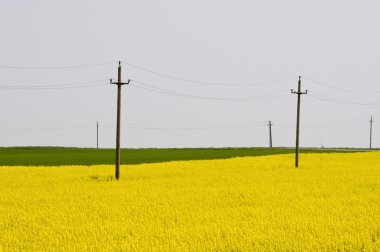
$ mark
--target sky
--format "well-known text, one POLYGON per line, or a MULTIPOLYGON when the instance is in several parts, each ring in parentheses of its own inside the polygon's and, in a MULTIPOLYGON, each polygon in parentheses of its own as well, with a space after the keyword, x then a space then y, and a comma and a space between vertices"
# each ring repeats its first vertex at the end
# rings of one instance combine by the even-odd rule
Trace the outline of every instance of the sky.
POLYGON ((99 122, 99 145, 102 149, 115 147, 117 86, 108 84, 110 78, 117 79, 118 60, 122 62, 122 82, 131 79, 131 84, 122 86, 121 131, 121 146, 125 148, 198 147, 252 147, 269 145, 268 121, 272 121, 273 146, 293 147, 295 143, 295 132, 297 96, 289 91, 297 88, 298 76, 302 76, 302 91, 308 90, 308 94, 301 96, 301 116, 300 147, 369 147, 370 117, 373 116, 373 147, 380 147, 380 15, 380 2, 376 0, 261 1, 225 0, 162 0, 158 1, 124 0, 59 1, 55 0, 0 0, 0 146, 57 146, 96 147, 96 123, 99 122))

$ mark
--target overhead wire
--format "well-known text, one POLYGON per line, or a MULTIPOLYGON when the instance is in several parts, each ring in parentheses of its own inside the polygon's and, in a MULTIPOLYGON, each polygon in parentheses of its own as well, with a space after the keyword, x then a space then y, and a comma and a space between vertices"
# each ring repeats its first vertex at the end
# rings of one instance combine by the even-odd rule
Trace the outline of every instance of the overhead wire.
POLYGON ((258 125, 246 125, 228 126, 224 126, 204 127, 147 127, 139 126, 141 127, 135 126, 127 126, 121 128, 137 129, 141 129, 160 130, 205 130, 224 129, 237 129, 246 128, 261 127, 266 126, 265 124, 262 124, 258 125))
POLYGON ((66 89, 75 89, 80 88, 97 87, 104 86, 104 84, 87 84, 89 85, 74 86, 56 87, 43 87, 39 88, 31 87, 24 87, 20 88, 14 87, 15 88, 9 87, 3 87, 5 88, 0 87, 0 89, 15 90, 49 90, 66 89))
POLYGON ((92 126, 68 126, 66 127, 53 127, 35 128, 5 128, 1 129, 0 127, 0 131, 46 131, 57 130, 72 129, 87 128, 94 127, 92 126))
POLYGON ((281 95, 264 98, 258 99, 260 98, 254 99, 236 99, 224 98, 208 97, 198 96, 179 93, 166 92, 154 89, 144 87, 133 85, 131 85, 140 89, 146 90, 152 92, 159 93, 176 96, 183 97, 199 99, 203 100, 222 101, 233 101, 237 102, 252 101, 265 100, 279 98, 286 97, 289 95, 287 94, 281 95))
POLYGON ((247 101, 262 100, 278 98, 287 96, 289 95, 288 90, 283 90, 271 93, 254 96, 238 97, 211 97, 201 96, 185 93, 159 88, 155 86, 148 84, 147 83, 135 80, 131 80, 132 84, 129 84, 135 87, 149 91, 161 93, 171 95, 191 98, 207 100, 226 101, 247 101), (135 85, 132 83, 136 83, 140 85, 135 85), (286 91, 286 96, 285 94, 286 91))
POLYGON ((309 94, 310 92, 309 96, 315 99, 321 100, 332 103, 355 105, 364 106, 379 106, 380 104, 380 103, 369 103, 353 102, 349 101, 341 100, 328 96, 324 95, 314 91, 310 91, 309 94), (314 94, 316 95, 313 95, 314 94))
MULTIPOLYGON (((223 126, 189 127, 178 127, 170 126, 172 127, 164 126, 124 126, 120 128, 151 130, 205 130, 222 129, 226 129, 249 128, 267 126, 264 124, 254 124, 252 125, 239 125, 223 126)), ((93 128, 96 126, 92 125, 84 125, 80 126, 76 126, 56 127, 30 128, 16 128, 18 127, 10 128, 0 128, 0 131, 33 131, 56 130, 73 129, 84 128, 93 128)), ((113 125, 107 125, 105 126, 99 125, 99 128, 111 128, 116 127, 113 125)))
MULTIPOLYGON (((202 130, 225 129, 240 129, 245 128, 264 127, 268 126, 267 121, 262 121, 249 124, 223 124, 203 126, 190 126, 168 125, 130 123, 126 126, 122 126, 121 128, 133 129, 150 130, 202 130)), ((19 125, 11 124, 0 124, 0 131, 32 131, 55 130, 75 129, 84 128, 94 128, 97 126, 100 128, 113 128, 116 126, 111 122, 97 121, 101 124, 96 124, 95 125, 96 121, 88 121, 87 122, 73 123, 50 123, 47 125, 55 125, 50 127, 35 127, 39 124, 25 124, 19 125)), ((318 128, 326 128, 341 127, 363 125, 369 122, 366 120, 346 121, 337 121, 331 124, 317 125, 308 125, 308 123, 302 123, 302 128, 311 128, 309 129, 318 128)), ((272 121, 272 127, 285 128, 295 128, 295 124, 272 121)))
POLYGON ((121 61, 121 63, 139 70, 167 78, 177 80, 184 82, 199 84, 203 85, 222 86, 257 86, 274 84, 284 82, 290 80, 295 79, 295 77, 290 77, 282 79, 270 81, 251 83, 240 83, 236 82, 232 83, 212 82, 199 80, 190 79, 176 76, 151 70, 144 67, 138 66, 125 61, 121 61))
POLYGON ((5 69, 9 69, 28 70, 50 70, 67 69, 86 68, 102 66, 116 63, 118 61, 107 61, 109 62, 105 62, 90 64, 75 65, 61 66, 25 66, 5 65, 0 65, 0 68, 5 69))
MULTIPOLYGON (((365 122, 368 120, 361 116, 360 117, 356 117, 351 119, 336 120, 332 121, 330 120, 327 122, 311 122, 313 121, 302 122, 303 127, 304 126, 311 125, 313 126, 318 125, 328 125, 332 123, 333 124, 347 124, 361 122, 365 122)), ((275 123, 287 126, 295 126, 295 123, 291 122, 278 122, 274 121, 274 123, 275 123)))
MULTIPOLYGON (((289 96, 288 90, 282 90, 275 92, 253 96, 237 97, 214 97, 200 96, 166 89, 133 79, 130 85, 137 88, 152 92, 182 97, 218 101, 253 101, 273 99, 289 96)), ((122 63, 140 70, 168 78, 185 82, 204 85, 221 86, 258 86, 279 83, 294 79, 294 77, 290 77, 286 79, 254 83, 226 83, 202 81, 184 78, 154 71, 126 62, 122 63)), ((79 88, 99 86, 103 86, 105 84, 96 84, 108 80, 108 79, 99 80, 78 82, 64 83, 49 85, 22 85, 16 84, 0 85, 0 89, 29 90, 52 89, 62 89, 79 88)), ((227 126, 205 127, 168 127, 146 126, 126 126, 122 128, 139 129, 166 130, 198 130, 246 128, 268 126, 265 124, 258 124, 256 125, 243 125, 227 126)), ((0 65, 0 68, 11 69, 36 70, 68 69, 94 67, 111 64, 118 61, 112 61, 100 63, 83 65, 39 67, 29 66, 12 66, 0 65)), ((378 106, 380 103, 365 103, 348 101, 337 99, 333 97, 324 95, 314 91, 310 91, 309 96, 315 99, 333 103, 367 106, 378 106)), ((367 91, 344 89, 320 82, 304 76, 303 78, 317 85, 343 92, 359 94, 380 94, 380 91, 367 91)), ((30 130, 34 131, 43 130, 56 130, 82 128, 90 128, 94 126, 87 126, 50 127, 29 129, 17 128, 0 129, 0 131, 11 131, 20 130, 25 131, 30 130)), ((366 123, 362 121, 360 122, 352 123, 312 126, 303 126, 303 128, 323 128, 347 126, 360 125, 366 123)), ((274 123, 273 126, 282 127, 295 127, 295 125, 287 125, 274 123)))
POLYGON ((79 82, 63 83, 59 84, 45 85, 23 85, 15 84, 9 85, 11 84, 4 85, 0 85, 0 89, 19 89, 23 90, 40 89, 60 89, 77 88, 90 87, 103 85, 105 84, 99 84, 102 82, 106 83, 107 79, 103 79, 101 80, 95 80, 79 82))
MULTIPOLYGON (((269 125, 262 123, 261 124, 243 125, 218 126, 189 127, 165 126, 156 126, 158 125, 150 126, 124 126, 120 128, 143 130, 206 130, 229 129, 238 129, 260 127, 265 127, 269 125)), ((94 125, 83 125, 81 126, 77 126, 55 127, 29 128, 19 128, 15 127, 11 128, 0 128, 0 131, 41 131, 62 130, 71 129, 90 128, 94 128, 94 125)), ((302 126, 302 128, 309 129, 327 128, 342 127, 354 126, 367 124, 369 122, 361 122, 342 124, 336 124, 316 126, 302 126)), ((288 128, 295 128, 295 125, 285 125, 277 123, 273 123, 271 127, 288 128)), ((99 128, 114 128, 114 125, 99 125, 99 128)))
MULTIPOLYGON (((329 128, 340 127, 351 126, 362 125, 368 123, 367 121, 363 121, 359 122, 350 123, 334 124, 321 125, 313 126, 306 126, 302 125, 301 127, 303 128, 307 128, 311 129, 316 128, 329 128)), ((276 123, 278 124, 273 124, 274 126, 288 128, 294 128, 296 127, 295 123, 294 125, 290 125, 280 124, 276 123)))
POLYGON ((29 122, 18 124, 1 123, 0 125, 0 129, 3 128, 10 128, 14 129, 23 128, 41 128, 39 127, 46 128, 59 128, 64 127, 62 128, 68 127, 87 126, 91 127, 95 125, 96 125, 97 121, 87 121, 85 122, 36 122, 29 122))
POLYGON ((335 86, 320 82, 304 76, 302 76, 302 78, 307 80, 311 82, 320 86, 321 86, 332 89, 339 91, 350 93, 361 94, 380 94, 380 91, 371 91, 353 90, 336 87, 335 86))

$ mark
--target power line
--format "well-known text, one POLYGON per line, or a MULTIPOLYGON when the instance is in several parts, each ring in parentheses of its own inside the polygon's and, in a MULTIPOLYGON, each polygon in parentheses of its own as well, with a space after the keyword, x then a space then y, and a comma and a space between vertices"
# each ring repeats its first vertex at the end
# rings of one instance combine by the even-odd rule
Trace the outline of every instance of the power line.
POLYGON ((103 79, 101 80, 96 80, 79 82, 63 83, 59 84, 47 85, 20 85, 16 84, 10 85, 0 85, 0 89, 13 89, 21 90, 42 89, 62 89, 75 88, 92 87, 96 86, 105 85, 99 83, 105 83, 107 79, 103 79))
POLYGON ((21 88, 13 87, 0 87, 0 89, 9 90, 49 90, 66 89, 71 89, 84 88, 95 87, 104 86, 104 84, 90 84, 88 85, 75 86, 59 87, 45 87, 41 88, 29 87, 19 87, 21 88))
POLYGON ((99 82, 108 81, 108 79, 100 79, 98 80, 93 80, 77 82, 68 82, 56 84, 50 85, 39 85, 31 84, 25 85, 25 83, 21 84, 14 84, 7 83, 7 85, 0 85, 0 87, 37 87, 51 87, 64 86, 68 86, 86 84, 90 83, 99 82))
POLYGON ((380 94, 380 91, 370 91, 354 90, 339 88, 332 85, 327 84, 317 81, 314 80, 303 76, 304 78, 305 79, 311 82, 320 86, 326 87, 332 89, 339 91, 350 93, 363 94, 380 94))
MULTIPOLYGON (((34 123, 12 124, 0 124, 0 128, 3 127, 10 127, 14 128, 21 127, 30 127, 46 125, 52 126, 53 128, 58 127, 67 127, 86 126, 93 127, 94 123, 99 123, 99 127, 113 127, 115 126, 114 122, 108 121, 87 121, 83 122, 75 122, 69 123, 65 122, 49 123, 34 123)), ((246 124, 215 124, 206 126, 188 127, 190 126, 180 127, 182 125, 167 125, 136 123, 128 123, 128 127, 138 127, 169 128, 225 128, 244 127, 259 126, 263 126, 267 125, 267 121, 257 121, 246 124)), ((340 120, 336 121, 331 124, 327 123, 320 125, 314 125, 317 123, 313 122, 303 123, 303 128, 326 127, 330 127, 361 124, 367 123, 367 120, 362 119, 360 120, 340 120)), ((295 125, 290 123, 278 121, 272 121, 272 126, 279 127, 294 127, 295 125)), ((373 123, 380 123, 379 121, 373 121, 373 123)))
MULTIPOLYGON (((331 123, 334 125, 338 124, 341 125, 353 123, 363 122, 367 122, 367 120, 363 117, 355 117, 357 118, 338 120, 330 121, 330 120, 327 122, 313 122, 311 121, 302 123, 303 127, 308 126, 306 125, 313 126, 320 126, 331 125, 331 123)), ((295 125, 291 122, 275 122, 277 127, 277 125, 286 126, 293 126, 295 125)))
POLYGON ((332 103, 336 103, 353 105, 368 106, 379 106, 380 104, 380 103, 363 103, 347 101, 341 100, 331 97, 320 94, 314 91, 313 90, 311 95, 310 93, 310 97, 314 98, 315 99, 326 101, 332 103), (314 94, 316 95, 313 95, 314 94))
MULTIPOLYGON (((263 127, 267 125, 263 124, 261 125, 250 125, 236 126, 214 127, 146 127, 128 126, 120 127, 123 128, 127 129, 148 130, 208 130, 229 129, 241 129, 246 128, 263 127)), ((74 126, 72 127, 67 127, 45 128, 12 128, 0 129, 0 133, 2 131, 30 131, 61 130, 72 129, 87 128, 91 128, 94 126, 74 126)), ((99 130, 101 128, 112 128, 116 126, 99 126, 99 130)))
POLYGON ((94 122, 97 122, 95 121, 87 121, 85 122, 74 122, 70 123, 66 122, 46 123, 29 123, 31 122, 20 124, 0 124, 0 127, 24 127, 35 126, 48 125, 53 127, 57 126, 60 127, 64 127, 68 126, 69 127, 74 126, 78 126, 93 125, 94 122))
POLYGON ((296 77, 290 77, 282 79, 270 81, 253 83, 236 83, 238 82, 232 83, 211 82, 208 81, 196 80, 184 78, 155 71, 139 66, 126 62, 121 62, 124 64, 139 70, 167 78, 177 80, 184 82, 199 84, 203 85, 222 86, 257 86, 274 84, 283 82, 294 79, 296 77))
POLYGON ((130 126, 122 127, 123 128, 136 129, 140 129, 159 130, 208 130, 227 129, 238 129, 247 128, 262 127, 267 126, 264 124, 259 124, 255 125, 244 125, 230 126, 202 127, 138 127, 130 126))
MULTIPOLYGON (((327 125, 311 126, 302 126, 302 128, 307 128, 311 129, 318 128, 329 128, 340 127, 353 126, 367 124, 367 121, 363 121, 359 122, 352 123, 338 124, 331 124, 327 125)), ((276 126, 278 127, 287 128, 293 128, 297 125, 285 125, 280 123, 279 125, 277 122, 276 126)))
POLYGON ((271 93, 261 95, 244 97, 210 97, 193 95, 191 94, 174 91, 169 90, 156 87, 146 83, 135 80, 131 81, 140 85, 135 85, 132 83, 131 85, 135 87, 149 91, 160 93, 177 96, 191 98, 207 100, 226 101, 245 101, 262 100, 278 98, 288 96, 287 91, 288 90, 283 90, 271 93))
POLYGON ((59 130, 74 129, 85 128, 89 128, 92 126, 70 126, 66 127, 53 127, 35 128, 10 128, 0 129, 0 131, 44 131, 59 130))
MULTIPOLYGON (((155 125, 137 124, 129 124, 129 126, 124 126, 120 128, 146 130, 202 130, 225 129, 238 129, 260 127, 264 127, 269 125, 264 121, 251 124, 222 125, 202 126, 193 126, 195 127, 183 126, 155 125)), ((46 127, 36 128, 21 128, 29 125, 0 125, 0 131, 32 131, 55 130, 75 129, 80 128, 93 128, 93 122, 87 122, 82 124, 69 126, 46 127), (1 128, 1 126, 5 126, 8 128, 1 128)), ((363 125, 369 123, 366 121, 360 121, 356 122, 337 124, 332 124, 316 126, 302 126, 302 128, 322 128, 343 127, 350 126, 363 125)), ((278 122, 274 125, 272 121, 271 126, 274 126, 278 128, 294 128, 296 125, 288 125, 278 122)), ((100 128, 114 128, 115 125, 108 124, 97 125, 100 128)), ((66 125, 64 123, 60 125, 66 125)))
MULTIPOLYGON (((132 129, 147 130, 202 130, 225 129, 236 129, 245 128, 262 127, 267 125, 263 123, 255 123, 257 124, 237 125, 221 125, 207 126, 189 127, 167 126, 162 126, 154 125, 150 126, 145 125, 141 126, 125 126, 120 128, 132 129)), ((76 126, 49 127, 35 128, 19 128, 15 127, 9 128, 0 128, 0 131, 32 131, 55 130, 73 129, 82 128, 92 128, 94 125, 80 125, 76 126)), ((97 128, 114 128, 116 125, 108 125, 102 126, 97 124, 97 128)))
MULTIPOLYGON (((157 87, 140 81, 132 80, 132 81, 144 86, 161 91, 170 93, 174 94, 183 95, 190 97, 197 98, 209 98, 211 97, 196 96, 191 94, 183 93, 178 92, 160 88, 157 87)), ((284 89, 273 93, 260 95, 256 96, 242 97, 222 98, 219 98, 213 97, 210 99, 225 100, 234 100, 247 99, 251 99, 269 96, 273 95, 287 92, 287 89, 284 89)))
POLYGON ((197 96, 185 94, 173 93, 160 91, 153 89, 151 89, 144 87, 133 85, 131 85, 140 89, 141 89, 153 92, 182 97, 192 98, 204 100, 223 101, 233 101, 237 102, 252 101, 264 100, 273 99, 277 98, 288 97, 288 94, 281 95, 264 98, 258 99, 237 99, 223 98, 207 97, 197 96))
MULTIPOLYGON (((266 122, 264 121, 258 121, 260 122, 255 122, 248 124, 222 124, 203 126, 191 126, 169 125, 165 125, 149 124, 129 123, 127 127, 126 125, 120 128, 137 129, 149 129, 158 130, 162 129, 167 130, 200 130, 221 129, 227 129, 244 128, 259 127, 266 126, 266 122)), ((110 128, 114 127, 114 124, 104 123, 103 123, 101 127, 99 124, 99 127, 110 128)))
POLYGON ((7 69, 29 70, 50 70, 67 69, 86 68, 102 66, 106 65, 113 64, 118 61, 108 61, 110 62, 105 62, 90 64, 77 65, 65 66, 16 66, 4 65, 0 65, 0 68, 7 69))

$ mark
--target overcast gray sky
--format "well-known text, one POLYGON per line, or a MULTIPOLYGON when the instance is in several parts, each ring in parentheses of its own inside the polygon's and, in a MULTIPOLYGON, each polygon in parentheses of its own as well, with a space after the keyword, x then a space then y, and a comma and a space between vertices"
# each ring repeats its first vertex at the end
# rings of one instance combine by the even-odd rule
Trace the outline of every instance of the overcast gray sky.
POLYGON ((117 78, 117 60, 123 61, 123 80, 132 79, 131 85, 122 87, 122 147, 175 147, 268 146, 268 120, 273 121, 273 146, 295 146, 296 96, 289 93, 297 87, 297 75, 304 76, 302 85, 310 94, 302 96, 301 123, 301 146, 344 146, 367 147, 369 143, 369 118, 374 115, 374 147, 380 147, 380 25, 380 0, 323 0, 313 1, 289 0, 285 1, 197 0, 124 1, 0 0, 0 146, 63 146, 94 147, 96 143, 96 120, 100 125, 100 147, 115 147, 116 86, 108 84, 107 78, 117 78), (182 81, 139 69, 130 65, 169 75, 198 82, 182 81), (99 64, 99 66, 49 69, 49 67, 99 64), (234 99, 240 97, 256 97, 250 100, 234 99), (50 90, 50 85, 60 88, 50 90))

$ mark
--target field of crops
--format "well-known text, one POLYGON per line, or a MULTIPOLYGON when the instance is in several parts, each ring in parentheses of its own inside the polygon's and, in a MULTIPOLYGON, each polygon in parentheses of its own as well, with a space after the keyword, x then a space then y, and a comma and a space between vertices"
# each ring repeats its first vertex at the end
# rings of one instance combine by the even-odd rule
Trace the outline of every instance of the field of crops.
MULTIPOLYGON (((75 148, 51 147, 0 147, 0 165, 21 166, 33 166, 78 165, 111 164, 115 162, 115 149, 75 148)), ((196 160, 219 159, 223 159, 235 157, 258 156, 284 154, 294 153, 294 150, 290 148, 181 148, 170 148, 166 149, 121 149, 121 164, 130 164, 151 163, 172 161, 185 160, 196 160)), ((359 149, 330 150, 328 149, 306 149, 299 150, 303 153, 329 153, 342 151, 346 152, 363 151, 359 149)))
POLYGON ((333 251, 380 251, 380 152, 360 153, 302 154, 300 169, 294 169, 293 154, 236 158, 217 160, 180 161, 122 166, 120 182, 113 179, 114 169, 113 165, 42 167, 0 166, 0 251, 41 250, 65 250, 188 251, 333 251))

